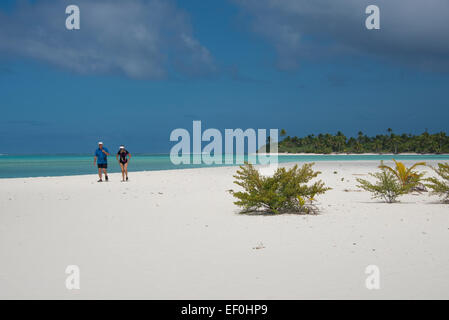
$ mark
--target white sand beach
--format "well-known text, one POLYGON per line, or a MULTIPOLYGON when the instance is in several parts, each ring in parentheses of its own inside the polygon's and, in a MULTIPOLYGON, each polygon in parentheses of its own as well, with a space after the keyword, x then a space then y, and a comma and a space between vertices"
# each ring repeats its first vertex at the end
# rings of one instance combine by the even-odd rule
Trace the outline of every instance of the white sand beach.
POLYGON ((255 216, 241 215, 227 190, 236 188, 232 179, 237 167, 208 168, 130 173, 129 183, 120 183, 120 174, 111 174, 109 183, 96 183, 97 175, 14 179, 0 179, 0 298, 114 299, 396 299, 449 299, 449 205, 441 204, 435 196, 411 194, 400 198, 400 203, 388 204, 372 200, 369 193, 356 191, 356 179, 376 170, 377 161, 317 162, 314 168, 324 172, 320 177, 332 190, 317 198, 321 214, 314 216, 299 215, 255 216), (368 290, 365 285, 365 267, 376 264, 380 270, 380 290, 368 290), (67 265, 77 265, 80 269, 80 290, 68 290, 65 286, 67 265))

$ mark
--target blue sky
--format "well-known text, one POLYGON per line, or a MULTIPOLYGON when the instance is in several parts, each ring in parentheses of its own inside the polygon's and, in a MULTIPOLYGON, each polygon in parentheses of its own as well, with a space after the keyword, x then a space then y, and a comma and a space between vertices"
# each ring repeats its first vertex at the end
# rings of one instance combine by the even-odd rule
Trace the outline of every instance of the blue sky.
POLYGON ((274 2, 270 0, 190 1, 131 0, 126 2, 120 1, 90 1, 8 1, 0 2, 0 137, 1 153, 84 153, 93 151, 99 138, 113 149, 123 143, 133 152, 167 153, 173 144, 169 140, 170 131, 179 127, 191 130, 193 120, 201 120, 204 128, 285 128, 290 136, 342 131, 350 137, 360 130, 368 134, 385 133, 390 126, 397 133, 420 133, 427 129, 432 132, 448 130, 449 47, 447 43, 449 6, 446 1, 430 0, 425 7, 420 1, 412 0, 405 10, 399 1, 363 1, 343 0, 337 5, 331 0, 289 0, 274 2), (377 3, 381 9, 381 30, 365 30, 365 5, 377 3), (81 31, 65 30, 65 6, 78 3, 81 13, 81 31))

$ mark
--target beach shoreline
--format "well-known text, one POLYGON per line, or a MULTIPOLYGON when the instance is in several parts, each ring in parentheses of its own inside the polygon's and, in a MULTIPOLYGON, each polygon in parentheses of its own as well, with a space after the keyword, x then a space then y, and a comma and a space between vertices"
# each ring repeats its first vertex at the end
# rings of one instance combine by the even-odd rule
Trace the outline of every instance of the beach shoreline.
MULTIPOLYGON (((130 173, 130 181, 121 183, 119 173, 110 174, 110 182, 97 183, 95 175, 37 178, 0 179, 0 298, 7 299, 119 299, 399 299, 406 298, 449 299, 449 226, 448 205, 442 204, 436 196, 411 194, 403 197, 400 203, 388 204, 371 199, 370 194, 357 189, 356 177, 369 178, 368 173, 377 170, 378 162, 368 161, 325 161, 316 163, 314 169, 323 173, 318 177, 333 189, 318 198, 319 215, 298 215, 254 216, 242 215, 227 190, 238 188, 233 182, 236 167, 219 167, 139 172, 130 173), (76 264, 81 269, 81 290, 65 289, 65 267, 76 264), (365 268, 369 265, 378 265, 381 273, 381 290, 367 290, 365 268)), ((291 167, 296 163, 286 163, 281 166, 291 167)), ((423 169, 431 175, 431 169, 423 169)))
POLYGON ((393 156, 391 157, 398 156, 424 156, 443 155, 441 156, 449 155, 449 153, 396 153, 398 154, 392 153, 339 153, 333 152, 331 153, 326 153, 328 154, 320 153, 257 153, 258 155, 289 156, 305 156, 309 155, 314 156, 321 156, 344 155, 355 156, 359 155, 364 156, 364 155, 375 156, 393 156))
MULTIPOLYGON (((93 165, 92 156, 78 156, 74 157, 68 156, 20 156, 22 157, 4 158, 0 159, 0 179, 35 177, 70 176, 96 174, 97 168, 93 165)), ((298 162, 345 161, 384 161, 388 162, 394 159, 401 161, 415 160, 416 161, 432 161, 437 160, 443 162, 449 162, 449 155, 435 155, 431 154, 425 155, 410 154, 392 155, 356 154, 343 155, 337 154, 325 155, 303 154, 279 154, 277 159, 274 157, 270 159, 271 163, 277 162, 282 163, 298 162)), ((145 156, 137 156, 131 160, 129 168, 130 172, 160 171, 229 166, 235 167, 241 165, 236 163, 230 164, 226 164, 223 158, 221 164, 208 165, 203 163, 199 164, 182 164, 176 165, 172 163, 169 155, 145 156)), ((120 172, 120 168, 117 162, 111 159, 109 162, 108 173, 120 172)))

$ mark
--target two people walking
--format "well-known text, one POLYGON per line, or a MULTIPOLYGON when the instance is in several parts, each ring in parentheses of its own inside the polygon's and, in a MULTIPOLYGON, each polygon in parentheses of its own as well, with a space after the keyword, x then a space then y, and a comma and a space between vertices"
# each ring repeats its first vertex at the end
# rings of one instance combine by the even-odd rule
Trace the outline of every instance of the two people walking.
MULTIPOLYGON (((104 172, 106 182, 108 180, 107 167, 108 167, 107 158, 110 154, 107 148, 103 146, 103 142, 98 142, 98 147, 95 152, 94 159, 94 166, 97 165, 99 178, 98 183, 103 181, 102 177, 104 172)), ((131 154, 126 150, 124 146, 120 146, 120 148, 116 155, 116 158, 121 168, 122 176, 122 182, 128 181, 128 164, 131 157, 131 154)))

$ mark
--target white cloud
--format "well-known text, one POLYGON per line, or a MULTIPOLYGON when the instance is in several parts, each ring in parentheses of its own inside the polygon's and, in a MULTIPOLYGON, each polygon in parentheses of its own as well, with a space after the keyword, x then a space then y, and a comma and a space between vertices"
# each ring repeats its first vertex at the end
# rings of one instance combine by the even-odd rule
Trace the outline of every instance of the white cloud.
POLYGON ((163 0, 129 0, 125 1, 117 0, 94 1, 90 0, 77 0, 76 5, 80 7, 81 29, 70 31, 65 28, 65 7, 76 2, 43 0, 32 4, 26 2, 18 5, 12 13, 0 13, 0 52, 37 59, 66 69, 85 74, 121 74, 133 78, 156 79, 165 77, 170 70, 188 75, 206 75, 215 71, 216 67, 210 52, 193 37, 193 31, 188 16, 171 1, 163 0))

